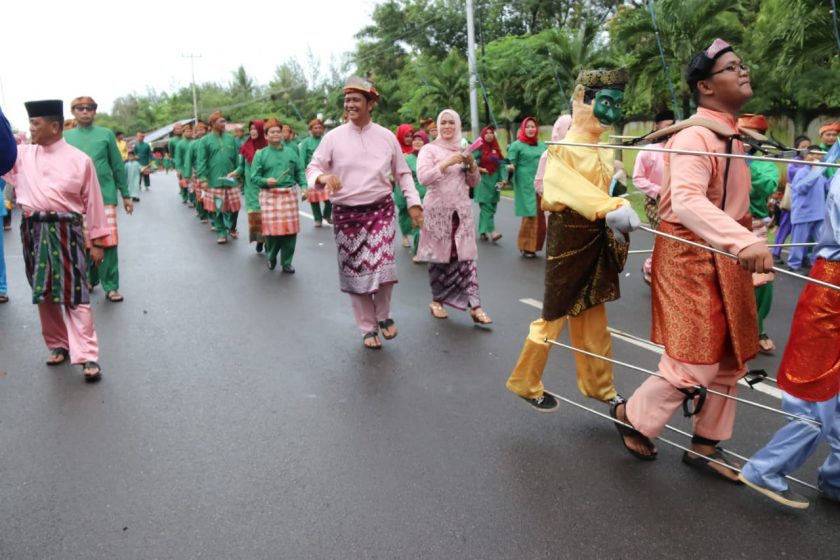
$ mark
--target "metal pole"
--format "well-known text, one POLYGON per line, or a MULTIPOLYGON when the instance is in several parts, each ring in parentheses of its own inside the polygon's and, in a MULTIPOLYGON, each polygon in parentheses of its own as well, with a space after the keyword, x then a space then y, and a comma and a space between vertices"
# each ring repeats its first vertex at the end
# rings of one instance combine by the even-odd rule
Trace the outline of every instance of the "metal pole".
POLYGON ((470 110, 471 116, 471 131, 473 140, 477 139, 479 134, 479 119, 477 89, 477 69, 475 53, 475 36, 474 25, 473 0, 466 0, 468 46, 467 50, 469 69, 470 110))
MULTIPOLYGON (((643 226, 638 229, 646 231, 654 235, 660 236, 696 247, 702 249, 734 259, 738 260, 737 255, 699 243, 684 239, 680 237, 662 232, 643 226)), ((840 286, 836 285, 813 278, 799 274, 773 266, 772 271, 790 276, 828 288, 840 291, 840 286)))
POLYGON ((677 154, 684 155, 696 155, 748 160, 768 161, 774 163, 792 163, 832 168, 840 168, 840 164, 819 161, 811 162, 800 160, 783 158, 754 156, 743 154, 731 154, 701 151, 695 150, 680 150, 647 146, 641 146, 572 142, 563 140, 561 141, 547 141, 546 144, 579 147, 584 147, 617 150, 629 150, 646 151, 677 154))
POLYGON ((194 117, 195 122, 198 122, 197 97, 197 93, 195 80, 194 63, 194 58, 200 58, 203 56, 200 54, 195 54, 183 55, 182 53, 182 58, 190 58, 191 68, 192 90, 194 117))

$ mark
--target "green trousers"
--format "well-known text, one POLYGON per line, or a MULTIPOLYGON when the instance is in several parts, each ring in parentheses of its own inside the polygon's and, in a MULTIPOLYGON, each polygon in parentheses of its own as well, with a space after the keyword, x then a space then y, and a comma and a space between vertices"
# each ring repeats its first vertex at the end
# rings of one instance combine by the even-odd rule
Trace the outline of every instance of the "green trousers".
POLYGON ((324 208, 322 214, 320 202, 314 202, 310 203, 312 210, 313 217, 315 222, 321 222, 324 220, 330 221, 331 217, 331 210, 332 206, 330 201, 326 200, 324 203, 324 208))
POLYGON ((408 236, 414 233, 414 226, 410 215, 407 209, 398 208, 398 222, 400 231, 403 236, 408 236))
POLYGON ((276 264, 278 255, 280 256, 280 263, 283 267, 291 265, 295 250, 297 234, 281 236, 265 236, 265 246, 266 256, 269 262, 276 264))
POLYGON ((188 189, 179 187, 179 193, 183 202, 185 203, 189 201, 190 197, 190 193, 189 193, 188 189))
POLYGON ((190 194, 190 201, 194 203, 196 211, 197 216, 200 220, 209 219, 209 212, 204 208, 203 203, 198 202, 194 192, 190 194))
POLYGON ((101 281, 102 287, 105 292, 118 291, 119 287, 118 254, 118 247, 103 248, 103 259, 98 267, 94 267, 91 259, 88 260, 87 279, 91 286, 98 286, 101 281))
POLYGON ((759 333, 764 333, 764 321, 769 314, 772 306, 773 296, 773 283, 770 282, 761 286, 755 287, 754 291, 757 305, 759 333))
POLYGON ((212 217, 216 232, 217 238, 224 238, 228 236, 231 230, 236 230, 237 228, 238 216, 239 212, 215 212, 212 217))
POLYGON ((480 209, 479 226, 478 230, 480 234, 490 234, 496 231, 494 219, 497 209, 498 201, 494 202, 480 202, 479 205, 480 209))

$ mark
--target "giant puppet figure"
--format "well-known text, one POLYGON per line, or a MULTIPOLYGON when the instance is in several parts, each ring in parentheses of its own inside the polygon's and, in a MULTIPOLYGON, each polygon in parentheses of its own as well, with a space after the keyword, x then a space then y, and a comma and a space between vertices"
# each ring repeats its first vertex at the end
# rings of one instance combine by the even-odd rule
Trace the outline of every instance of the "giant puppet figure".
MULTIPOLYGON (((627 233, 639 225, 639 219, 627 200, 610 195, 613 178, 624 169, 609 150, 558 145, 550 147, 543 184, 543 209, 551 212, 548 220, 545 289, 542 317, 533 322, 516 365, 507 382, 507 388, 541 411, 557 410, 558 400, 545 391, 541 380, 549 354, 549 340, 557 339, 568 317, 571 340, 576 347, 601 356, 611 356, 611 342, 604 303, 619 298, 619 274, 627 257, 627 233)), ((628 78, 624 70, 589 70, 579 74, 573 96, 572 124, 564 140, 592 144, 622 116, 623 90, 628 78)), ((607 403, 622 399, 614 388, 612 366, 608 362, 580 354, 576 354, 578 388, 584 395, 607 403)))

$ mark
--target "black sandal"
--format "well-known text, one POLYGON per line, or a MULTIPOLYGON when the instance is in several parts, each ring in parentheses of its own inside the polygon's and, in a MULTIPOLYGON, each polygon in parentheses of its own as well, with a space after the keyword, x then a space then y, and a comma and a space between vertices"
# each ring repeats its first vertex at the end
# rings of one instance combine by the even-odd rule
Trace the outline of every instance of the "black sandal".
POLYGON ((88 361, 83 364, 83 373, 85 369, 97 368, 95 373, 84 373, 84 378, 86 382, 90 383, 94 383, 100 381, 102 377, 102 372, 101 368, 97 362, 92 361, 88 361))
MULTIPOLYGON (((656 459, 657 455, 656 448, 649 438, 637 430, 633 428, 623 425, 630 423, 626 419, 623 423, 613 422, 620 435, 622 443, 630 454, 639 459, 645 461, 652 461, 656 459), (634 437, 640 439, 645 446, 654 453, 649 455, 645 455, 638 452, 629 447, 624 439, 626 437, 634 437)), ((626 409, 626 402, 613 402, 610 407, 610 415, 613 419, 620 421, 617 416, 617 407, 624 404, 626 409)))
POLYGON ((737 465, 730 462, 723 453, 723 449, 717 446, 715 452, 709 455, 704 456, 696 452, 692 452, 697 456, 691 458, 688 451, 684 452, 682 458, 683 463, 702 472, 713 476, 734 485, 744 485, 740 480, 727 477, 719 471, 710 465, 710 458, 725 464, 736 473, 740 471, 737 465))
POLYGON ((59 361, 52 362, 47 360, 46 365, 49 366, 56 366, 64 363, 69 357, 69 350, 64 348, 54 348, 50 353, 49 357, 56 357, 60 356, 63 358, 59 361))
POLYGON ((395 325, 393 319, 389 318, 385 320, 378 323, 383 336, 386 340, 390 340, 396 337, 398 333, 389 336, 385 334, 385 330, 389 329, 395 325))
POLYGON ((371 346, 365 343, 369 339, 374 338, 378 340, 379 332, 367 332, 363 337, 363 343, 365 348, 373 350, 381 350, 382 346, 381 345, 381 340, 379 346, 371 346))

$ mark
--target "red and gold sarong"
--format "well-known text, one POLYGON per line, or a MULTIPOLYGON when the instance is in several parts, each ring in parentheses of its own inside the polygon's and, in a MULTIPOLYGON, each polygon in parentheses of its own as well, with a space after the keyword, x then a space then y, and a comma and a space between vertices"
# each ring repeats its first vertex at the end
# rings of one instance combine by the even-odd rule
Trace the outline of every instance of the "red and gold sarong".
MULTIPOLYGON (((778 373, 778 384, 781 389, 800 399, 815 402, 821 402, 832 398, 840 392, 840 292, 809 282, 801 293, 792 322, 790 335, 778 373)), ((809 277, 840 286, 840 261, 828 261, 819 257, 811 270, 809 277)))
MULTIPOLYGON (((665 346, 666 353, 674 359, 693 364, 712 364, 720 362, 724 356, 734 355, 739 368, 758 353, 758 323, 751 274, 741 268, 735 259, 694 247, 684 243, 657 236, 653 256, 652 311, 652 340, 665 346)), ((703 240, 683 226, 662 220, 659 226, 659 231, 692 241, 705 244, 703 240)))

